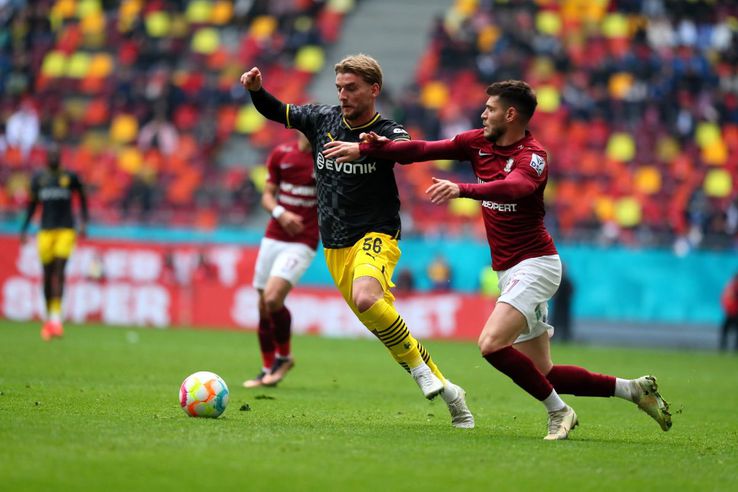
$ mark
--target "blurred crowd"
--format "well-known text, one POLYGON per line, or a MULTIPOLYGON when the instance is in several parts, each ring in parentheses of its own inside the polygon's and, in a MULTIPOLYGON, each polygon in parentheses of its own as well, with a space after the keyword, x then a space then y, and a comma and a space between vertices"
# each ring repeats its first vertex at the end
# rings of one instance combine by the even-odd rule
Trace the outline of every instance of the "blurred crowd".
MULTIPOLYGON (((479 126, 485 87, 492 81, 514 78, 523 79, 535 86, 540 103, 531 128, 550 152, 551 162, 547 199, 549 228, 559 239, 633 245, 669 245, 682 254, 694 248, 733 248, 738 246, 738 2, 706 1, 626 0, 598 1, 576 0, 550 1, 458 0, 445 15, 438 17, 427 49, 417 68, 417 84, 396 97, 396 114, 417 138, 448 138, 465 129, 479 126)), ((414 225, 425 231, 443 231, 446 223, 459 230, 477 225, 478 205, 471 201, 456 203, 441 212, 424 202, 422 192, 433 174, 459 179, 472 179, 468 166, 444 162, 414 171, 411 185, 414 225)))
POLYGON ((324 46, 336 40, 344 15, 353 6, 353 1, 275 0, 150 0, 37 0, 0 0, 0 121, 6 122, 0 133, 0 210, 11 216, 24 208, 31 173, 44 165, 46 144, 51 140, 63 143, 62 164, 80 174, 88 187, 93 221, 106 223, 143 222, 211 228, 221 224, 241 223, 256 211, 265 172, 260 163, 243 162, 236 166, 220 166, 219 156, 234 138, 248 137, 254 145, 266 151, 280 141, 295 138, 290 132, 268 124, 256 113, 238 79, 245 67, 260 65, 276 95, 291 101, 304 101, 306 85, 324 63, 324 46))
MULTIPOLYGON (((536 87, 540 104, 531 129, 551 153, 547 221, 557 239, 635 245, 670 245, 683 254, 694 248, 736 248, 738 233, 738 3, 713 1, 621 0, 456 0, 434 23, 424 55, 416 62, 415 83, 382 95, 381 110, 405 124, 415 138, 439 139, 479 126, 486 85, 495 80, 520 77, 536 87)), ((265 170, 259 161, 223 166, 222 159, 234 140, 245 138, 265 155, 277 143, 295 136, 258 116, 237 80, 244 68, 259 64, 274 95, 289 102, 305 102, 308 82, 326 65, 325 48, 340 38, 343 18, 354 8, 354 0, 120 0, 0 0, 0 209, 8 219, 24 208, 30 174, 44 164, 46 141, 63 142, 62 164, 80 173, 89 186, 93 221, 109 223, 146 222, 208 228, 224 224, 239 224, 255 214, 265 170)), ((474 179, 468 165, 448 161, 408 167, 399 172, 407 234, 482 234, 478 203, 469 200, 453 201, 448 208, 431 206, 423 195, 432 175, 467 181, 474 179)))

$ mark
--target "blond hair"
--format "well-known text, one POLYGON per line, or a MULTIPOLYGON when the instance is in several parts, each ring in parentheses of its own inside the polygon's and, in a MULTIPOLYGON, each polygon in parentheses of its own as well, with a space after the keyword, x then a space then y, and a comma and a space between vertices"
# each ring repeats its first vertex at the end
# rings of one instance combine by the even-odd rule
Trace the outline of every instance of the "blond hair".
POLYGON ((381 90, 383 77, 381 67, 377 61, 370 56, 363 54, 349 55, 335 65, 335 73, 352 73, 358 75, 366 82, 370 84, 378 84, 381 90))

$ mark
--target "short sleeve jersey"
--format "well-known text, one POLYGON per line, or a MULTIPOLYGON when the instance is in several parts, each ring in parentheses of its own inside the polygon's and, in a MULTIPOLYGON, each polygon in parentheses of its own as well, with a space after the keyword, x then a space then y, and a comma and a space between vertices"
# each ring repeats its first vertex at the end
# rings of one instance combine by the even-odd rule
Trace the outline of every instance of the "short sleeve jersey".
POLYGON ((305 244, 314 249, 317 248, 319 238, 316 199, 316 185, 313 166, 313 157, 310 151, 301 151, 296 143, 278 145, 267 158, 267 166, 268 174, 267 181, 277 187, 277 203, 287 210, 300 216, 304 227, 303 232, 291 237, 280 225, 276 219, 271 219, 266 227, 265 237, 286 242, 297 242, 305 244))
POLYGON ((72 211, 72 192, 81 190, 82 186, 78 176, 73 172, 65 170, 54 172, 44 169, 33 176, 31 182, 31 191, 32 197, 38 200, 42 206, 41 229, 74 228, 74 217, 72 211))
POLYGON ((547 152, 528 131, 523 139, 510 146, 497 146, 485 138, 482 129, 475 129, 456 135, 452 140, 471 163, 480 183, 504 179, 511 173, 522 173, 525 179, 536 184, 535 192, 511 203, 504 203, 487 200, 482 202, 483 217, 493 262, 493 269, 497 271, 505 270, 526 259, 543 256, 557 254, 554 243, 544 224, 544 192, 548 175, 547 152))
POLYGON ((320 234, 325 248, 340 248, 349 247, 369 232, 385 233, 399 239, 401 226, 399 213, 400 201, 394 174, 394 161, 362 156, 356 162, 340 163, 324 157, 322 151, 326 143, 335 140, 359 142, 360 133, 372 131, 393 140, 409 140, 409 135, 399 123, 382 118, 378 113, 366 124, 359 127, 352 127, 344 120, 339 106, 317 105, 287 105, 287 127, 301 130, 312 144, 314 154, 320 234))

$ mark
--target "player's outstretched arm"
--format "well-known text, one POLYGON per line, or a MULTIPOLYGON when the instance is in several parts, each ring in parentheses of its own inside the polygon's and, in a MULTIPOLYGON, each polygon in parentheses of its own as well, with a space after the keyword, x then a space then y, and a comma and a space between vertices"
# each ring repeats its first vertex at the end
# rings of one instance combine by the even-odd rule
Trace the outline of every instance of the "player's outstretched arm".
POLYGON ((271 120, 287 125, 287 105, 273 96, 263 88, 263 81, 261 73, 258 67, 254 67, 248 71, 243 73, 240 79, 241 84, 248 90, 255 107, 262 115, 271 120))
POLYGON ((368 156, 391 160, 401 164, 408 164, 414 162, 441 159, 465 159, 465 153, 452 140, 430 141, 417 140, 413 141, 395 141, 370 133, 365 135, 361 143, 344 142, 340 141, 328 142, 323 153, 326 158, 334 158, 338 162, 345 162, 357 159, 361 156, 368 156))

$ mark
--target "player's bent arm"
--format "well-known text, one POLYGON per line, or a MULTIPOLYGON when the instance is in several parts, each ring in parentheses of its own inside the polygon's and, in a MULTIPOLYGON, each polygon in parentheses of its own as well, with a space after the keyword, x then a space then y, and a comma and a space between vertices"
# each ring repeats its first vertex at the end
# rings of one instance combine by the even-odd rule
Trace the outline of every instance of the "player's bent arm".
POLYGON ((449 159, 464 160, 466 156, 465 152, 454 140, 448 140, 432 141, 414 140, 370 142, 366 142, 360 143, 359 148, 361 155, 393 160, 398 163, 403 164, 408 164, 413 162, 440 159, 449 159))
POLYGON ((532 194, 537 189, 538 185, 532 178, 524 173, 515 171, 502 180, 492 181, 484 183, 459 183, 459 197, 480 200, 516 200, 532 194))
POLYGON ((268 92, 263 87, 256 91, 249 91, 253 103, 255 107, 262 115, 271 120, 287 125, 288 121, 287 117, 288 105, 279 100, 268 92))
POLYGON ((262 193, 261 204, 265 211, 271 215, 274 215, 274 210, 278 205, 276 197, 277 189, 277 185, 273 183, 266 182, 262 193))

